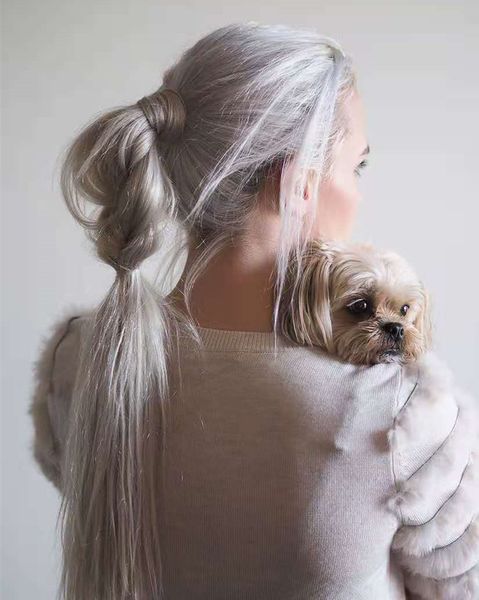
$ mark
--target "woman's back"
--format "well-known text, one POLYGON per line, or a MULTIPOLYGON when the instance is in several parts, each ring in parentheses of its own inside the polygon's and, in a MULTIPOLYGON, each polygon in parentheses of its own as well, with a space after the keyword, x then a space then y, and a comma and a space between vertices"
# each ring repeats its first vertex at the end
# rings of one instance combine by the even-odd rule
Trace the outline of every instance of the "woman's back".
POLYGON ((386 435, 392 424, 401 371, 397 366, 383 365, 367 368, 338 362, 319 350, 297 346, 279 337, 277 358, 273 357, 273 333, 225 331, 199 328, 206 352, 201 356, 181 344, 183 390, 172 400, 167 452, 167 517, 164 525, 172 598, 297 598, 392 599, 405 597, 401 580, 389 562, 390 543, 399 523, 385 507, 386 498, 393 494, 394 484, 386 435))
MULTIPOLYGON (((415 381, 404 379, 399 365, 357 366, 337 361, 319 349, 303 347, 278 336, 278 351, 275 358, 273 333, 228 331, 199 328, 205 351, 199 355, 184 336, 179 338, 179 352, 182 388, 176 375, 167 412, 164 497, 158 504, 162 508, 161 529, 166 597, 178 600, 189 598, 310 599, 324 598, 396 600, 405 598, 402 574, 390 558, 391 541, 398 526, 397 518, 386 508, 386 501, 394 492, 394 478, 387 438, 397 407, 403 404, 415 381)), ((61 319, 49 350, 54 362, 49 412, 59 450, 63 447, 70 396, 81 333, 89 316, 61 319)))

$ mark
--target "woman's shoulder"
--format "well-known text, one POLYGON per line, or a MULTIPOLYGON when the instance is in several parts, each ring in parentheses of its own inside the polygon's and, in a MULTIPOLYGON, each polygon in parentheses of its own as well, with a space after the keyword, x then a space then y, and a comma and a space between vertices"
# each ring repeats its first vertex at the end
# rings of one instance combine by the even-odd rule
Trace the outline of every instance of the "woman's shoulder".
POLYGON ((216 380, 224 381, 229 390, 231 380, 237 381, 242 388, 253 386, 267 390, 281 386, 286 394, 298 396, 329 397, 347 402, 366 402, 369 406, 386 402, 392 419, 393 408, 413 385, 415 369, 406 370, 399 363, 381 363, 373 365, 354 364, 342 360, 319 347, 300 345, 278 334, 276 338, 273 332, 249 332, 213 329, 198 327, 200 346, 185 333, 180 336, 181 361, 184 372, 196 380, 200 379, 201 373, 216 380))
POLYGON ((87 323, 92 319, 88 310, 76 307, 67 307, 50 325, 42 337, 37 358, 34 363, 34 377, 37 382, 46 386, 52 391, 60 392, 70 385, 75 375, 83 333, 87 323))

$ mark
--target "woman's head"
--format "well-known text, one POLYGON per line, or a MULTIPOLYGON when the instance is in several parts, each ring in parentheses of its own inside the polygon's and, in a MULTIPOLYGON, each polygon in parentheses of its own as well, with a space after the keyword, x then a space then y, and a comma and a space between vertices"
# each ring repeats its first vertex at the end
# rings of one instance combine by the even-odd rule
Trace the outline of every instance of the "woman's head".
POLYGON ((356 90, 353 95, 346 100, 344 106, 348 121, 348 134, 343 138, 343 143, 336 148, 333 157, 333 164, 330 175, 321 183, 319 198, 313 198, 318 204, 312 237, 317 238, 322 237, 339 240, 347 239, 350 235, 355 221, 358 205, 362 199, 358 186, 360 171, 367 163, 365 158, 369 152, 369 147, 366 134, 365 117, 361 97, 356 90))
MULTIPOLYGON (((64 160, 61 182, 65 201, 73 216, 85 227, 97 250, 97 255, 118 273, 105 299, 93 313, 89 338, 82 351, 75 395, 77 410, 68 441, 62 510, 64 518, 64 566, 62 579, 66 600, 88 597, 122 598, 131 597, 157 597, 161 587, 161 547, 156 512, 162 486, 157 467, 158 435, 164 440, 169 394, 169 372, 175 330, 184 326, 198 343, 199 339, 193 321, 171 306, 163 291, 144 280, 138 267, 165 242, 166 225, 174 224, 187 243, 201 248, 187 275, 184 290, 189 316, 189 295, 197 277, 217 252, 244 234, 267 182, 279 176, 278 196, 269 199, 279 216, 276 280, 277 295, 282 291, 290 251, 300 254, 309 237, 320 231, 323 192, 325 197, 325 220, 337 209, 347 220, 357 197, 347 170, 363 132, 354 118, 350 137, 351 117, 358 114, 354 97, 355 81, 351 63, 335 41, 308 30, 248 23, 228 25, 209 33, 186 51, 166 72, 157 91, 128 106, 119 107, 95 118, 72 143, 64 160), (92 544, 86 557, 82 551, 82 539, 92 544), (89 215, 85 201, 98 209, 89 215)), ((273 329, 277 331, 277 305, 273 317, 273 329)), ((185 249, 179 245, 174 259, 185 249)), ((173 259, 169 269, 177 270, 173 259)))
MULTIPOLYGON (((295 199, 305 213, 305 221, 313 209, 312 203, 315 203, 316 213, 311 220, 311 230, 308 238, 326 238, 336 240, 344 240, 350 237, 361 198, 358 181, 361 171, 367 164, 366 158, 370 150, 367 141, 365 116, 361 96, 355 87, 351 95, 344 99, 341 109, 346 117, 347 129, 333 149, 330 160, 331 164, 319 186, 319 190, 314 190, 313 184, 316 176, 316 168, 312 168, 310 177, 306 182, 303 196, 295 199)), ((255 220, 259 218, 266 219, 278 213, 278 201, 281 183, 281 168, 277 168, 264 183, 258 195, 262 207, 261 217, 255 213, 250 224, 256 226, 255 220)), ((291 164, 285 168, 286 173, 295 166, 291 164)))

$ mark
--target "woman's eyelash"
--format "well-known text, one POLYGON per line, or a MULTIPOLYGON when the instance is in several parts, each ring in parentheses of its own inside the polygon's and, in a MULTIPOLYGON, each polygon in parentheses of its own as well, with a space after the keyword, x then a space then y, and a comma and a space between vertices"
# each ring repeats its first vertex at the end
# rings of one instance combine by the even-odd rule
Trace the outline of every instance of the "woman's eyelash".
POLYGON ((365 168, 368 165, 368 161, 369 160, 365 159, 356 167, 355 171, 356 175, 360 176, 360 170, 365 168))

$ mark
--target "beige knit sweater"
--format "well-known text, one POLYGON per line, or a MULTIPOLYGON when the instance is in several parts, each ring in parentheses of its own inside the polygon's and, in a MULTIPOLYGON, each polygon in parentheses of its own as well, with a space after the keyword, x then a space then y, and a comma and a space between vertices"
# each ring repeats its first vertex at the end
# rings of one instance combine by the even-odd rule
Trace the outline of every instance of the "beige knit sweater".
MULTIPOLYGON (((479 598, 479 460, 479 414, 477 402, 455 386, 448 370, 432 353, 410 368, 396 365, 355 366, 336 360, 317 348, 301 347, 280 337, 275 355, 273 333, 228 331, 199 328, 206 350, 199 356, 180 338, 183 389, 172 397, 168 445, 162 534, 166 551, 165 589, 172 600, 404 600, 406 586, 411 598, 472 600, 479 598)), ((35 388, 30 409, 34 430, 31 450, 44 475, 61 490, 62 453, 67 435, 70 404, 82 327, 88 317, 68 308, 45 335, 35 367, 35 388)))

